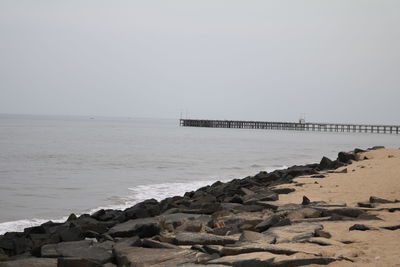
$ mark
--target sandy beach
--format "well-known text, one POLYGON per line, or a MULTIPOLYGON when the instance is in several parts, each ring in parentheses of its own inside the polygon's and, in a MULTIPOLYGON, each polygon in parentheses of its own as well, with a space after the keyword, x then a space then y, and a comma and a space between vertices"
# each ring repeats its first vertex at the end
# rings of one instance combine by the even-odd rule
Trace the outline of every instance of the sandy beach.
MULTIPOLYGON (((337 170, 347 169, 348 173, 325 173, 326 177, 322 179, 307 176, 296 178, 296 182, 305 184, 301 186, 295 186, 296 192, 281 196, 280 202, 300 203, 304 194, 313 201, 345 202, 349 206, 357 206, 357 202, 367 202, 371 195, 390 200, 400 200, 400 149, 377 149, 360 154, 369 160, 358 161, 337 170)), ((353 259, 355 263, 343 262, 334 262, 328 265, 331 266, 400 266, 400 230, 393 231, 381 229, 366 231, 349 231, 349 227, 357 223, 363 223, 375 227, 400 224, 400 212, 390 212, 386 210, 380 211, 379 208, 400 207, 400 203, 394 204, 380 204, 378 209, 370 212, 376 214, 382 221, 323 222, 324 228, 332 234, 332 239, 339 241, 352 241, 352 243, 339 248, 335 247, 326 247, 327 254, 337 251, 353 259)))

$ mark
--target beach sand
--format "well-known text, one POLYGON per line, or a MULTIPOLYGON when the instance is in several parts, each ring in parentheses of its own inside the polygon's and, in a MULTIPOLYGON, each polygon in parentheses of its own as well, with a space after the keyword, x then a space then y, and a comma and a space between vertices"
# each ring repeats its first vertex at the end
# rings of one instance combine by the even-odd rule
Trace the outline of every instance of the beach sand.
MULTIPOLYGON (((304 183, 303 186, 293 186, 297 191, 286 195, 280 195, 280 202, 301 203, 303 196, 307 196, 312 201, 346 202, 348 206, 357 206, 357 202, 368 202, 371 195, 390 200, 400 200, 400 149, 378 149, 363 153, 368 159, 355 162, 336 171, 347 169, 348 173, 326 173, 326 178, 312 178, 308 175, 294 179, 299 183, 304 183)), ((331 254, 336 252, 352 259, 354 263, 343 261, 332 262, 329 266, 400 266, 400 230, 386 230, 382 229, 365 231, 349 231, 349 227, 357 223, 376 227, 392 225, 400 225, 400 211, 391 212, 378 210, 369 212, 378 216, 381 220, 351 221, 323 222, 325 230, 332 234, 332 240, 353 242, 339 247, 326 246, 326 253, 331 254)), ((400 207, 400 203, 381 204, 375 209, 387 207, 400 207)))

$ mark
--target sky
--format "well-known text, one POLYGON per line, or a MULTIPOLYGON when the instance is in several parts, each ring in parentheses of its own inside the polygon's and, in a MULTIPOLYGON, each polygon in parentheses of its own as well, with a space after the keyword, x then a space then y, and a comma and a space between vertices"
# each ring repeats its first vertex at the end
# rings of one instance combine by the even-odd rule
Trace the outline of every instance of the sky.
POLYGON ((285 121, 296 121, 304 114, 307 121, 394 124, 400 124, 400 0, 278 0, 274 1, 260 0, 237 1, 233 0, 158 0, 133 1, 73 0, 64 1, 48 0, 0 0, 0 113, 15 114, 31 114, 179 118, 181 114, 192 118, 285 121))

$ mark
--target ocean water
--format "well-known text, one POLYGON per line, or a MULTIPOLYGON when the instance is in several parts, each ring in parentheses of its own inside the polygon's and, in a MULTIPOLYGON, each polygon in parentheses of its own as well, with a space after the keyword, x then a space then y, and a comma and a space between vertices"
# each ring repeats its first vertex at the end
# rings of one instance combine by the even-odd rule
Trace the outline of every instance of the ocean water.
POLYGON ((346 133, 305 132, 266 130, 195 128, 179 127, 179 120, 163 119, 156 119, 46 116, 0 115, 0 234, 9 231, 14 231, 49 220, 64 220, 71 212, 76 214, 92 212, 100 208, 114 208, 123 209, 145 199, 151 198, 162 199, 169 196, 180 195, 186 192, 217 181, 226 181, 251 175, 263 170, 269 171, 293 165, 318 162, 324 155, 335 159, 338 152, 351 150, 356 147, 365 148, 377 145, 383 145, 396 148, 400 146, 400 136, 394 135, 346 133))

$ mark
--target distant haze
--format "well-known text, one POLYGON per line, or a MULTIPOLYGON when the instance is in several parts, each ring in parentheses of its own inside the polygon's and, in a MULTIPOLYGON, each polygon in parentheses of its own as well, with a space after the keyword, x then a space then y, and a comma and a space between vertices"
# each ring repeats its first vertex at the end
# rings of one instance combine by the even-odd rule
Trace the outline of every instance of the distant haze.
POLYGON ((237 119, 295 121, 304 113, 308 121, 348 122, 400 124, 400 0, 341 0, 253 1, 215 0, 103 1, 99 0, 87 1, 47 1, 1 0, 0 5, 0 113, 87 115, 178 118, 181 112, 195 118, 237 119))

